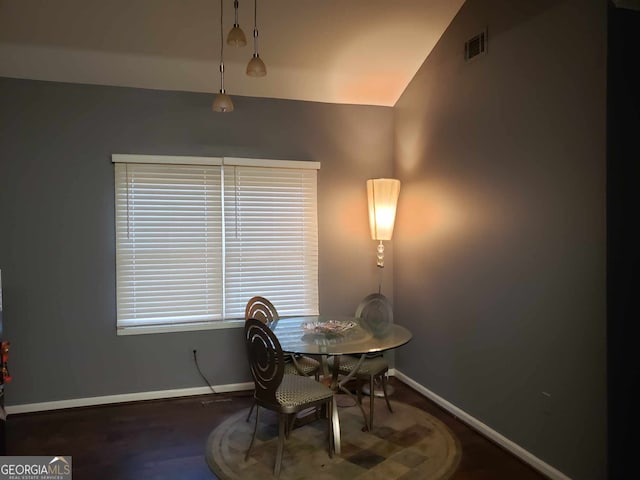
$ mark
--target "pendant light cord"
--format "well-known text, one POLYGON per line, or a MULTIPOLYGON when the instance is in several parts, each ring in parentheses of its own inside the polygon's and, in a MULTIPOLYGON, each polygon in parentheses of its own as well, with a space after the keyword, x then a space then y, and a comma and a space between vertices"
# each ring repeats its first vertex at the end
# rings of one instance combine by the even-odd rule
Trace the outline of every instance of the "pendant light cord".
POLYGON ((223 26, 223 0, 220 0, 220 62, 221 84, 221 88, 220 93, 225 93, 224 86, 224 71, 223 48, 224 43, 223 26))
POLYGON ((254 0, 254 28, 253 32, 254 42, 254 56, 257 56, 258 49, 257 45, 258 39, 257 18, 257 0, 254 0))

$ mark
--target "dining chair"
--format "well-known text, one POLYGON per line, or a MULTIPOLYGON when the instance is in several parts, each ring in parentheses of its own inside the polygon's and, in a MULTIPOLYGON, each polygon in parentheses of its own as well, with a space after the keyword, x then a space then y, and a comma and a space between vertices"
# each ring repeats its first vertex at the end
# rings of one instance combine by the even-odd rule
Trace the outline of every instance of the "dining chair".
MULTIPOLYGON (((273 322, 279 320, 279 315, 273 303, 266 298, 261 296, 253 296, 247 303, 245 310, 245 321, 251 318, 259 320, 268 326, 273 322)), ((318 382, 320 373, 320 362, 312 358, 306 356, 289 354, 284 355, 284 374, 309 376, 314 375, 315 380, 318 382)), ((248 422, 254 409, 254 404, 250 409, 246 421, 248 422)))
MULTIPOLYGON (((259 296, 254 296, 248 301, 245 311, 245 319, 254 318, 259 320, 269 326, 273 322, 279 320, 279 315, 274 305, 267 298, 259 296)), ((301 355, 285 354, 285 374, 295 374, 309 376, 313 375, 319 381, 320 369, 320 362, 313 358, 301 355)))
POLYGON ((273 475, 278 478, 280 473, 285 440, 289 437, 291 421, 297 413, 310 408, 326 407, 326 413, 329 448, 329 456, 332 457, 334 452, 332 415, 334 407, 334 395, 331 389, 310 377, 285 373, 284 353, 276 336, 266 324, 260 320, 251 318, 246 320, 244 329, 246 350, 255 387, 256 417, 253 435, 245 457, 245 461, 249 458, 255 441, 259 421, 260 407, 276 412, 278 416, 278 443, 273 475))
MULTIPOLYGON (((338 360, 338 374, 343 375, 350 375, 357 367, 357 371, 353 375, 356 380, 357 396, 358 402, 362 404, 362 386, 366 381, 369 385, 370 407, 367 427, 371 432, 373 428, 374 406, 374 382, 380 382, 388 410, 393 413, 388 397, 387 386, 387 375, 389 367, 388 363, 380 353, 365 354, 367 355, 358 368, 360 356, 350 355, 342 355, 338 360)), ((384 336, 393 321, 393 311, 390 303, 384 295, 378 293, 369 295, 360 303, 356 310, 356 317, 360 319, 362 326, 367 329, 375 336, 384 336)), ((334 371, 336 359, 332 357, 328 361, 329 368, 334 371)))

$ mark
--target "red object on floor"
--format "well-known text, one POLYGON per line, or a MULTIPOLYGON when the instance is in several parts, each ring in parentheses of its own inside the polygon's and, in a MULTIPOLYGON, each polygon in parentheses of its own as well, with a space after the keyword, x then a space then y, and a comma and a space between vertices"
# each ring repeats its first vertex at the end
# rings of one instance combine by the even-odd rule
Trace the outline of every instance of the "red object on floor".
POLYGON ((0 345, 0 352, 1 356, 0 365, 0 385, 5 383, 9 383, 12 378, 9 372, 8 367, 8 356, 9 352, 10 342, 6 341, 2 341, 0 345))

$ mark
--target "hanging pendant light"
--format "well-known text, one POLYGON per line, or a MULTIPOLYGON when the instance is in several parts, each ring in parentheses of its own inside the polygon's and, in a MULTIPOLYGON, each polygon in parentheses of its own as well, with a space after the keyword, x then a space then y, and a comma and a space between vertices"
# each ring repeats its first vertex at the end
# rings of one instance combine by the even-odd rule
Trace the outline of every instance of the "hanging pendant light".
POLYGON ((227 44, 231 46, 237 47, 241 47, 246 46, 247 42, 245 34, 239 25, 238 20, 238 10, 239 4, 238 0, 234 0, 235 20, 233 27, 230 31, 227 38, 227 44))
POLYGON ((211 109, 216 112, 233 112, 234 107, 230 96, 226 94, 224 87, 224 72, 223 49, 224 44, 223 25, 223 0, 220 0, 220 46, 221 44, 220 53, 220 66, 219 66, 221 78, 221 87, 219 93, 215 98, 211 109))
POLYGON ((262 60, 259 56, 258 51, 258 40, 257 17, 257 0, 254 0, 254 28, 253 32, 254 44, 254 52, 252 58, 247 65, 246 72, 247 76, 257 77, 261 77, 267 75, 266 66, 262 60))

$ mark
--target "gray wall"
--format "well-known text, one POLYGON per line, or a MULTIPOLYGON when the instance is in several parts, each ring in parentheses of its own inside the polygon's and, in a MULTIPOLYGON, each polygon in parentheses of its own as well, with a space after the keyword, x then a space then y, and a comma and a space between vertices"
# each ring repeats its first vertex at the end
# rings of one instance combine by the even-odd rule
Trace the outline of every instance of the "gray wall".
POLYGON ((381 272, 384 292, 394 299, 396 321, 409 327, 416 337, 397 353, 397 369, 575 479, 605 478, 605 97, 606 3, 581 0, 526 2, 468 0, 394 109, 235 97, 236 113, 218 116, 210 112, 211 95, 0 79, 0 266, 3 270, 5 335, 13 344, 11 364, 14 381, 7 387, 8 405, 102 395, 201 386, 190 352, 197 347, 205 373, 216 385, 247 381, 239 329, 121 337, 115 336, 113 181, 110 153, 145 153, 306 159, 319 161, 320 283, 321 311, 328 314, 350 312, 364 295, 377 290, 381 272), (394 240, 388 244, 385 271, 375 268, 375 246, 368 236, 364 179, 394 173, 403 181, 394 240), (489 30, 489 53, 467 64, 462 60, 463 42, 487 26, 489 30))
POLYGON ((395 173, 403 182, 395 240, 395 319, 412 329, 415 339, 396 354, 396 368, 571 477, 578 479, 605 479, 606 399, 605 354, 605 159, 606 2, 586 0, 515 2, 504 0, 468 0, 396 104, 395 173), (464 42, 487 27, 489 34, 488 54, 464 63, 464 42))
MULTIPOLYGON (((393 109, 235 97, 236 112, 226 115, 211 113, 212 95, 43 82, 0 78, 0 266, 3 276, 5 337, 12 342, 11 369, 14 380, 6 389, 8 405, 128 393, 205 386, 193 365, 191 349, 198 349, 202 369, 214 385, 249 381, 240 329, 232 329, 117 337, 115 326, 115 259, 113 171, 111 153, 230 156, 310 160, 323 162, 318 176, 320 248, 320 312, 327 314, 353 312, 361 298, 378 288, 378 273, 375 266, 375 242, 369 238, 365 180, 370 177, 390 175, 392 166, 393 109)), ((392 265, 390 251, 385 290, 392 296, 391 279, 392 265)))

